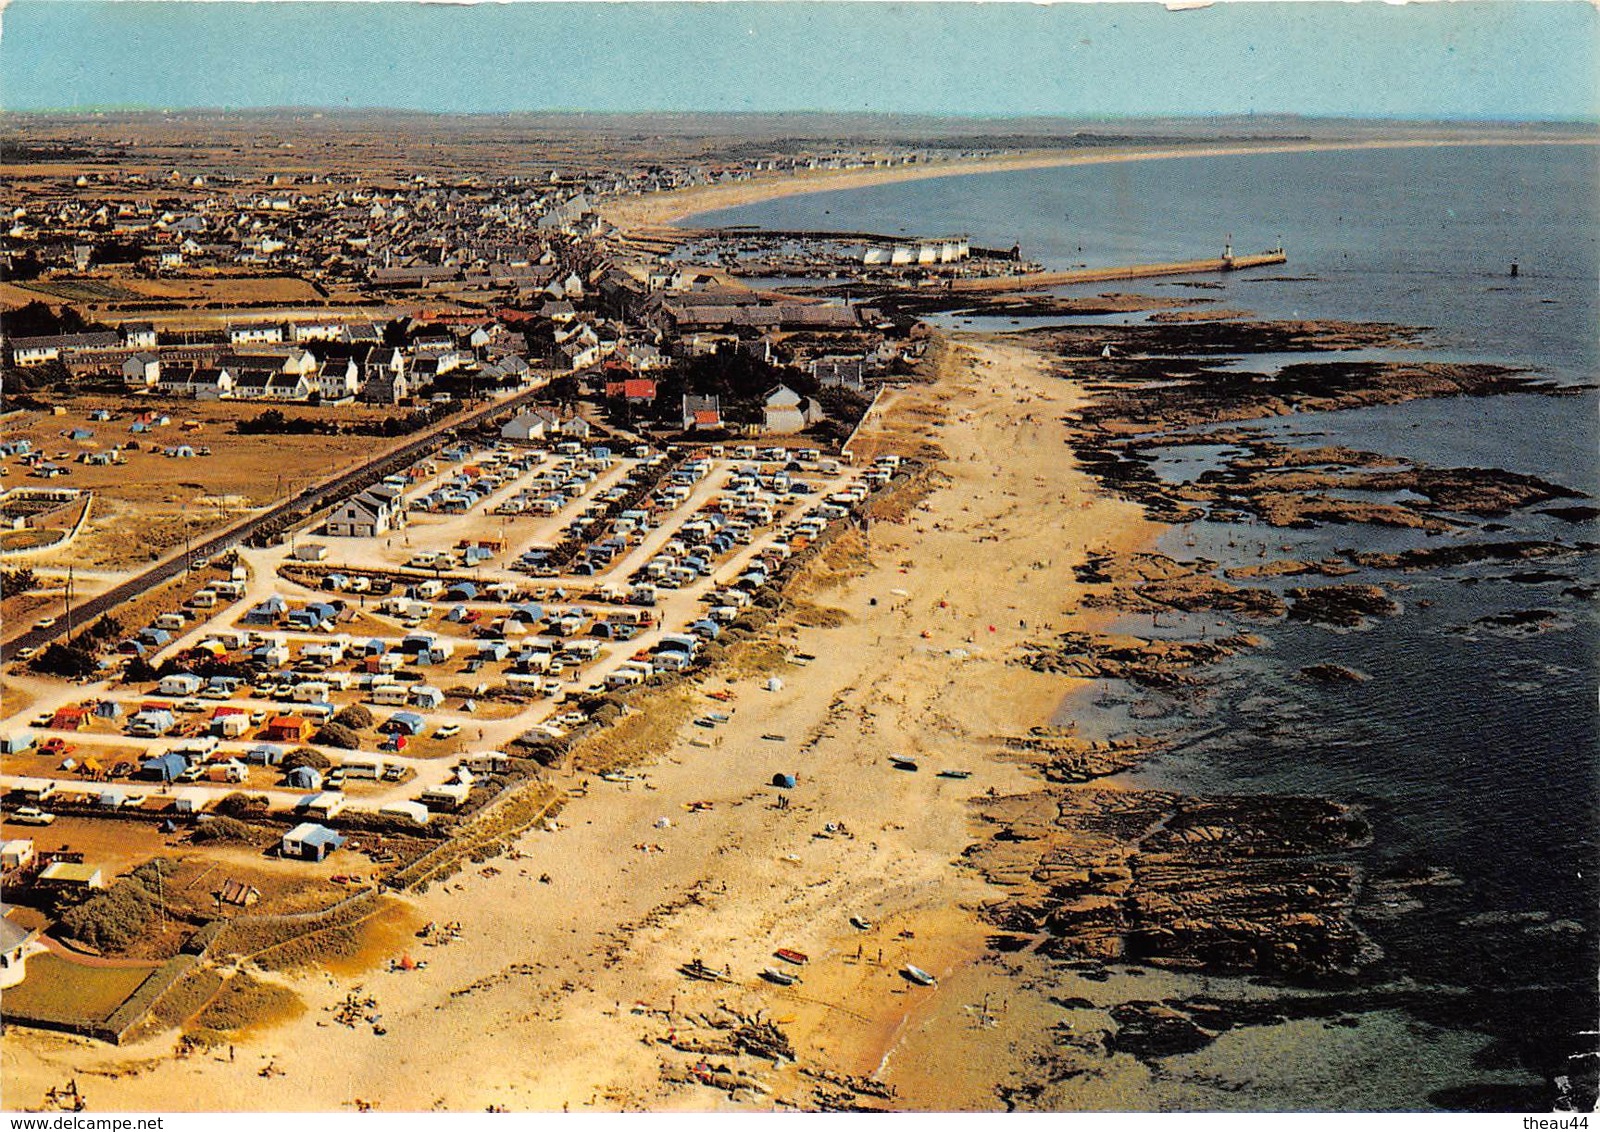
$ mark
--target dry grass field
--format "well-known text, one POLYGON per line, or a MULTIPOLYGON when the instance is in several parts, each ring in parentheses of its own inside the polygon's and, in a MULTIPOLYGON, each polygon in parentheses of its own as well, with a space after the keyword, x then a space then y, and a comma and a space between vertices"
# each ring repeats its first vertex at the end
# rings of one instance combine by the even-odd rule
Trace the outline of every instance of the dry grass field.
MULTIPOLYGON (((121 570, 138 567, 244 514, 371 456, 377 447, 394 442, 359 435, 248 436, 235 434, 234 425, 269 408, 257 403, 198 402, 111 396, 80 396, 58 401, 70 410, 63 416, 33 411, 16 414, 0 429, 0 437, 30 439, 35 449, 72 468, 70 474, 52 484, 95 491, 92 517, 72 546, 17 560, 20 564, 121 570), (73 462, 80 453, 106 450, 131 441, 139 443, 139 450, 124 449, 125 464, 92 466, 73 462), (168 413, 173 423, 140 435, 129 432, 132 415, 147 410, 168 413), (169 459, 161 450, 181 445, 212 450, 210 455, 169 459), (76 426, 93 430, 90 440, 70 440, 60 434, 76 426), (109 422, 88 421, 89 411, 110 408, 117 417, 109 422)), ((389 411, 369 408, 288 409, 284 412, 349 422, 384 418, 389 411)), ((22 466, 10 465, 7 478, 12 484, 37 484, 22 466)))
POLYGON ((27 959, 27 980, 4 993, 7 1015, 46 1019, 67 1023, 94 1023, 105 1020, 148 978, 153 967, 100 967, 74 963, 49 952, 27 959))

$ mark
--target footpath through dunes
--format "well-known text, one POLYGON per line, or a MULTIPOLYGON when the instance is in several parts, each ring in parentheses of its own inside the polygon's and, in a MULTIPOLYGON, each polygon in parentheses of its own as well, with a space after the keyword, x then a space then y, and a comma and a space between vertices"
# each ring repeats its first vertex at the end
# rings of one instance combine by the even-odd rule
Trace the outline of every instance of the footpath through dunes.
POLYGON ((1154 531, 1134 504, 1099 496, 1068 454, 1063 421, 1079 397, 1029 349, 967 341, 947 348, 937 382, 888 391, 858 437, 857 450, 939 456, 927 497, 842 538, 804 582, 778 630, 790 654, 816 658, 803 666, 774 661, 707 682, 732 700, 698 699, 731 717, 714 730, 686 726, 626 783, 573 774, 560 830, 523 835, 509 857, 478 863, 413 900, 417 918, 462 926, 450 945, 410 949, 427 969, 339 979, 314 971, 292 981, 308 1012, 241 1045, 235 1063, 169 1059, 173 1035, 116 1051, 16 1032, 4 1046, 11 1095, 26 1099, 73 1073, 95 1075, 96 1108, 336 1110, 359 1101, 384 1109, 701 1109, 727 1106, 993 1108, 1005 1043, 958 1026, 903 1071, 889 1054, 948 994, 903 978, 906 963, 945 979, 981 956, 987 931, 976 910, 1003 894, 958 861, 971 840, 970 800, 1027 789, 1036 781, 1001 754, 1008 740, 1048 722, 1069 682, 1007 664, 1016 648, 1041 628, 1073 625, 1082 590, 1070 567, 1091 548, 1132 551, 1154 531), (776 1021, 796 1059, 777 1065, 745 1052, 711 1056, 734 1040, 765 1049, 734 1020, 776 1021), (331 1021, 355 982, 376 1001, 386 1035, 331 1021), (764 967, 789 968, 801 981, 785 988, 761 978, 764 967), (881 1066, 893 1097, 855 1089, 881 1066), (724 980, 688 979, 680 968, 697 957, 724 980), (732 1078, 697 1071, 700 1061, 729 1064, 732 1078), (783 947, 808 956, 800 967, 773 957, 783 947), (912 756, 920 770, 896 770, 888 756, 912 756), (775 773, 795 774, 794 789, 771 786, 775 773))

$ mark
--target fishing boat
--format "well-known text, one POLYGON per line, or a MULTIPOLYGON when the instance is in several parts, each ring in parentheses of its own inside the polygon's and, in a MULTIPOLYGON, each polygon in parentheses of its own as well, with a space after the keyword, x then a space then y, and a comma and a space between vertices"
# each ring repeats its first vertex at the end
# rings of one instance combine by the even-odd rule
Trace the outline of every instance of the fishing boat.
POLYGON ((971 777, 972 772, 968 770, 946 769, 938 772, 938 777, 950 779, 967 779, 971 777))
POLYGON ((913 772, 917 771, 919 767, 916 761, 909 757, 896 755, 888 757, 891 765, 900 770, 913 772))
POLYGON ((849 918, 850 924, 860 930, 870 930, 872 926, 871 921, 862 916, 853 914, 849 918))
POLYGON ((902 970, 902 974, 909 980, 919 985, 932 987, 937 985, 937 980, 935 976, 916 966, 908 964, 902 970))
POLYGON ((808 955, 789 948, 779 948, 772 953, 779 959, 795 965, 802 965, 808 962, 808 955))
POLYGON ((798 976, 768 966, 762 972, 762 977, 768 981, 781 986, 791 986, 799 981, 798 976))

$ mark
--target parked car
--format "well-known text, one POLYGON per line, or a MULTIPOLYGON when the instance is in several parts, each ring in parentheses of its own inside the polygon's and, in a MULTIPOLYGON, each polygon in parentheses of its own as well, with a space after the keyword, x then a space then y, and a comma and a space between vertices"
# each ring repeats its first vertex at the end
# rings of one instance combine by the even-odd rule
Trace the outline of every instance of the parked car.
POLYGON ((37 807, 25 806, 19 808, 11 814, 11 820, 19 824, 44 826, 53 823, 56 819, 56 815, 43 811, 37 807))
POLYGON ((461 726, 458 724, 446 724, 437 729, 435 733, 435 738, 444 739, 452 738, 461 732, 461 726))

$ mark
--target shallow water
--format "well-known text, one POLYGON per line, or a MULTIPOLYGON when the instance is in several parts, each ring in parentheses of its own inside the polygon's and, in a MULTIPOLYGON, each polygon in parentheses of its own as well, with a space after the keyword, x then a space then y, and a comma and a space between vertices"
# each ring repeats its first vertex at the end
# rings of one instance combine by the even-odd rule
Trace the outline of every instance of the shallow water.
MULTIPOLYGON (((1593 554, 1542 563, 1487 563, 1414 573, 1365 570, 1347 580, 1385 584, 1404 612, 1351 632, 1285 621, 1259 628, 1270 646, 1219 664, 1206 694, 1178 700, 1105 684, 1062 705, 1083 732, 1108 735, 1176 726, 1189 738, 1128 781, 1188 791, 1315 793, 1361 805, 1375 833, 1359 860, 1370 875, 1399 863, 1439 870, 1452 883, 1424 891, 1420 911, 1362 923, 1389 953, 1392 975, 1495 992, 1503 1000, 1485 1025, 1497 1033, 1531 1032, 1559 1040, 1592 1020, 1600 918, 1595 897, 1599 715, 1592 690, 1600 627, 1592 601, 1565 591, 1597 582, 1593 554), (1362 684, 1330 686, 1305 680, 1300 668, 1330 661, 1369 675, 1362 684), (1485 619, 1527 610, 1551 611, 1541 632, 1527 632, 1485 619), (1550 987, 1564 992, 1565 1012, 1551 1006, 1550 987)), ((1241 252, 1284 240, 1289 266, 1220 277, 1193 297, 1271 317, 1339 318, 1430 327, 1430 346, 1371 358, 1513 363, 1565 384, 1594 384, 1600 367, 1596 194, 1600 149, 1570 147, 1399 150, 1166 161, 990 174, 788 198, 696 218, 696 222, 933 233, 967 231, 979 245, 1022 244, 1024 255, 1055 267, 1214 256, 1229 231, 1241 252)), ((1518 1073, 1476 1057, 1482 1038, 1388 1014, 1365 1016, 1366 1032, 1306 1025, 1248 1030, 1184 1061, 1192 1086, 1142 1085, 1192 1108, 1428 1107, 1383 1067, 1398 1057, 1425 1060, 1431 1080, 1502 1081, 1518 1073), (1350 1067, 1338 1092, 1295 1069, 1303 1058, 1350 1067), (1229 1048, 1246 1054, 1224 1067, 1229 1048)), ((1250 422, 1240 426, 1286 443, 1343 445, 1441 467, 1493 467, 1536 476, 1589 494, 1600 493, 1600 410, 1592 387, 1574 396, 1513 395, 1435 400, 1250 422)), ((1394 551, 1455 541, 1531 539, 1600 542, 1596 522, 1569 523, 1534 508, 1495 520, 1458 516, 1462 529, 1446 534, 1338 524, 1307 531, 1203 522, 1169 530, 1157 548, 1173 556, 1247 565, 1267 557, 1322 558, 1344 548, 1394 551)), ((1219 467, 1227 449, 1198 445, 1155 451, 1158 473, 1179 482, 1219 467)), ((1091 319, 942 319, 957 330, 1140 321, 1142 314, 1091 319)), ((1231 631, 1222 616, 1163 617, 1159 635, 1231 631)), ((1267 371, 1317 355, 1240 355, 1237 368, 1267 371)), ((1529 1056, 1547 1078, 1568 1071, 1549 1051, 1529 1056)), ((1312 576, 1255 582, 1277 590, 1332 581, 1312 576)), ((1127 618, 1127 631, 1151 632, 1149 618, 1127 618)), ((1326 360, 1356 360, 1372 352, 1339 352, 1326 360)))

